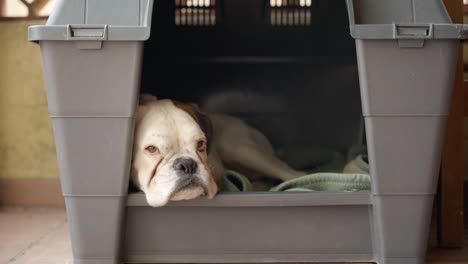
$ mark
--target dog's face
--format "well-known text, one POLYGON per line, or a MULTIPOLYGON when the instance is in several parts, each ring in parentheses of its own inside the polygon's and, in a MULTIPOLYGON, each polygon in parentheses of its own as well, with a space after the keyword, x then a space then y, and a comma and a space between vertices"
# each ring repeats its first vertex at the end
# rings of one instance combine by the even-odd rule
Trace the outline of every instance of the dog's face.
POLYGON ((141 100, 137 113, 132 166, 132 180, 135 185, 146 194, 147 202, 152 206, 163 206, 170 200, 181 200, 192 199, 202 195, 207 195, 210 199, 215 195, 218 189, 213 177, 208 161, 208 142, 211 131, 209 121, 206 116, 202 115, 195 106, 176 102, 169 100, 158 100, 154 97, 146 97, 141 100))

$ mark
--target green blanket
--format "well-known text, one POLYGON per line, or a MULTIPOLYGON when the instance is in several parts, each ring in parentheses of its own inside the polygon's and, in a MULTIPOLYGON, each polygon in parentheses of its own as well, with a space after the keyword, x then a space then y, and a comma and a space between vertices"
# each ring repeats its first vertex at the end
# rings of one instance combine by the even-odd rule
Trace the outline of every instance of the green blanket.
MULTIPOLYGON (((331 191, 335 192, 352 191, 370 190, 370 184, 369 167, 367 157, 366 147, 362 145, 351 147, 345 157, 342 154, 336 151, 325 149, 297 148, 279 150, 279 157, 292 167, 296 169, 308 172, 309 174, 284 182, 283 182, 269 190, 273 192, 282 191, 331 191)), ((223 190, 227 192, 245 192, 254 191, 251 183, 247 177, 233 170, 225 170, 223 190)))

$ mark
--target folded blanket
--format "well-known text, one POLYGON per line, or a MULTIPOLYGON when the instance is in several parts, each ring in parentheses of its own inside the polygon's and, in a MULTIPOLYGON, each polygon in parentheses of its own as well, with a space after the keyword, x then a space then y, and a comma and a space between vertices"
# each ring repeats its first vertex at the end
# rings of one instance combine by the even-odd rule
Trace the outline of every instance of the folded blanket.
POLYGON ((230 170, 226 170, 224 174, 223 185, 223 191, 230 192, 247 192, 252 191, 252 185, 248 178, 241 174, 237 172, 230 170))
MULTIPOLYGON (((367 152, 366 147, 362 145, 351 147, 347 154, 348 163, 346 163, 344 156, 340 153, 332 150, 322 149, 299 148, 291 149, 283 149, 279 154, 283 160, 295 169, 306 171, 310 174, 299 177, 282 183, 270 189, 270 191, 331 191, 336 192, 351 191, 370 190, 370 183, 369 168, 367 160, 367 152)), ((252 184, 247 177, 235 171, 229 170, 225 170, 224 183, 224 191, 231 192, 245 192, 252 191, 252 184)))
POLYGON ((338 192, 368 190, 370 190, 370 176, 367 174, 353 174, 331 173, 316 173, 299 177, 295 179, 284 182, 270 190, 274 192, 279 191, 323 191, 338 192))

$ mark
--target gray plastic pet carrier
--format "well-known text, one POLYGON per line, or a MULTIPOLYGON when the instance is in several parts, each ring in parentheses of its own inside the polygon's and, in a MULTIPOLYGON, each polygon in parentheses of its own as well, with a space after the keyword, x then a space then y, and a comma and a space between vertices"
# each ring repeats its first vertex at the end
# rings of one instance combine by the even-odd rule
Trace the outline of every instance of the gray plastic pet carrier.
POLYGON ((459 42, 466 37, 464 25, 453 25, 441 0, 270 0, 73 0, 58 0, 46 25, 29 27, 29 40, 38 42, 41 48, 50 114, 53 120, 63 193, 65 197, 75 264, 132 263, 313 262, 377 262, 381 264, 424 264, 433 199, 436 190, 445 122, 449 109, 459 42), (142 193, 128 193, 135 107, 140 93, 152 93, 159 97, 198 103, 207 110, 228 113, 242 118, 265 134, 278 149, 299 146, 331 148, 344 152, 355 144, 367 142, 370 165, 371 192, 264 192, 221 194, 211 201, 203 198, 182 202, 174 202, 163 208, 149 208, 142 193))

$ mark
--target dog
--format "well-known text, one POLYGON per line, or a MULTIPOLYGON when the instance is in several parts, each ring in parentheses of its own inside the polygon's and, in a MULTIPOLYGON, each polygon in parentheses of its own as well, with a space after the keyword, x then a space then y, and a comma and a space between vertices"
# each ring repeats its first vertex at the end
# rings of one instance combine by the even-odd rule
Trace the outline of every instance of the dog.
POLYGON ((184 103, 168 99, 160 100, 153 96, 145 95, 140 98, 140 102, 136 112, 131 180, 134 186, 145 193, 148 204, 154 207, 164 206, 170 201, 187 200, 196 198, 200 196, 206 196, 211 199, 221 190, 224 171, 225 167, 237 170, 248 175, 259 175, 285 181, 292 179, 305 174, 290 167, 276 156, 273 147, 266 137, 259 131, 237 118, 222 114, 204 113, 194 104, 184 103))

